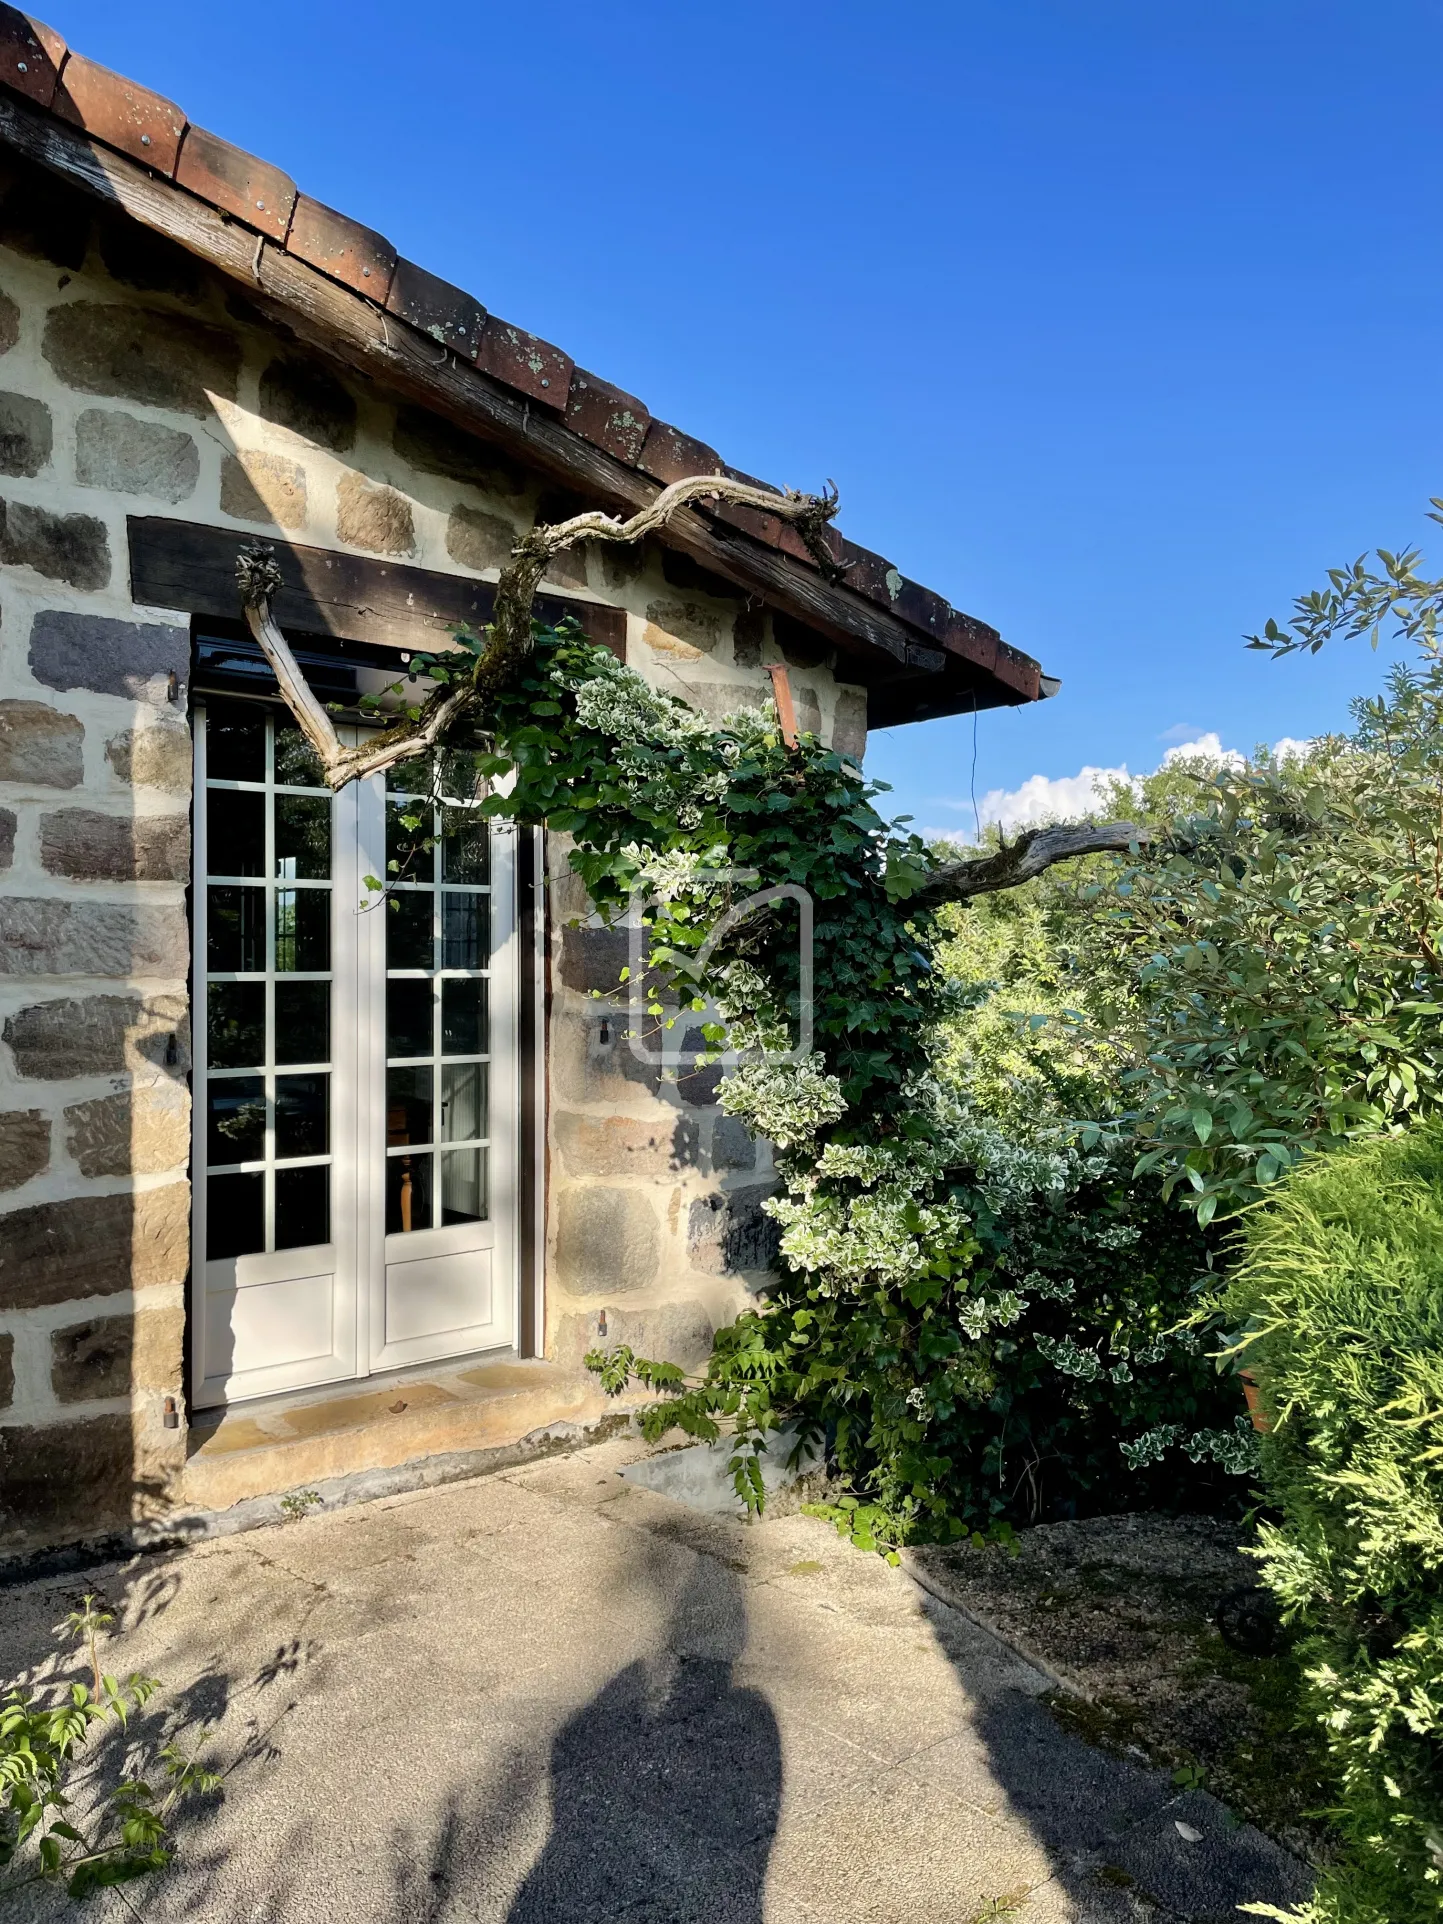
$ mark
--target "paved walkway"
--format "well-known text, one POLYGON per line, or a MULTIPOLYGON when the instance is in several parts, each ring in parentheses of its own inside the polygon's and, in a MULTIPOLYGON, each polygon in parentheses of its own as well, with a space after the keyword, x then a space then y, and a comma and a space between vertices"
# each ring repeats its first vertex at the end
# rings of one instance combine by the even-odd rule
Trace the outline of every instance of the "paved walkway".
MULTIPOLYGON (((209 1728, 209 1753, 233 1765, 222 1805, 187 1828, 176 1868, 135 1893, 152 1919, 255 1924, 503 1924, 967 1924, 1004 1916, 1026 1924, 1233 1919, 1239 1900, 1297 1894, 1298 1866, 1208 1798, 1085 1747, 1050 1722, 1039 1674, 898 1571, 850 1549, 824 1524, 793 1514, 753 1527, 699 1515, 616 1475, 638 1448, 621 1442, 450 1487, 370 1503, 95 1572, 0 1592, 0 1678, 46 1658, 51 1626, 87 1586, 102 1591, 122 1625, 111 1668, 147 1668, 167 1682, 166 1702, 209 1728)), ((105 1897, 89 1915, 124 1915, 105 1897)))

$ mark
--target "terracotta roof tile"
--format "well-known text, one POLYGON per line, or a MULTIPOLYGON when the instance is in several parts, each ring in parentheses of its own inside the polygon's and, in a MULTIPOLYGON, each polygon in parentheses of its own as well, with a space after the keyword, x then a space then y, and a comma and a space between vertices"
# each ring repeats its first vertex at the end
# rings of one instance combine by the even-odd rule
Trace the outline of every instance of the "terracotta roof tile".
POLYGON ((667 423, 653 420, 636 465, 644 472, 666 485, 691 475, 724 472, 724 465, 715 450, 667 423))
POLYGON ((487 317, 486 309, 473 297, 403 257, 397 261, 386 306, 389 311, 465 359, 474 361, 487 317))
POLYGON ((190 124, 183 140, 174 176, 176 183, 278 242, 284 242, 298 194, 294 182, 280 170, 211 133, 190 124))
MULTIPOLYGON (((67 50, 60 35, 0 0, 0 82, 197 195, 475 365, 490 377, 556 412, 577 436, 663 484, 697 473, 736 473, 707 445, 652 417, 641 401, 582 369, 558 348, 488 313, 476 299, 397 255, 389 240, 297 191, 287 175, 187 121, 176 105, 67 50)), ((943 598, 902 576, 890 562, 830 529, 827 538, 849 588, 906 623, 918 636, 996 676, 1023 699, 1038 698, 1040 669, 1030 658, 1000 642, 993 629, 953 610, 943 598)), ((706 510, 714 518, 812 568, 815 561, 792 526, 761 510, 719 503, 706 510)))
MULTIPOLYGON (((719 502, 706 509, 714 517, 740 529, 771 547, 780 547, 783 524, 779 517, 740 503, 719 502)), ((773 485, 723 463, 720 472, 771 493, 781 493, 773 485)))
POLYGON ((173 174, 186 124, 185 115, 175 104, 73 51, 65 60, 52 104, 54 113, 82 127, 89 134, 170 178, 173 174))
POLYGON ((564 352, 527 331, 490 315, 486 322, 475 359, 480 369, 544 404, 561 412, 567 405, 574 362, 564 352))
POLYGON ((572 374, 566 412, 567 425, 584 438, 629 465, 635 465, 644 444, 651 421, 650 413, 641 401, 578 367, 572 374))
POLYGON ((44 108, 51 107, 66 50, 65 42, 57 32, 8 5, 0 6, 0 79, 44 108))
POLYGON ((396 250, 383 236, 302 193, 297 196, 286 249, 325 274, 382 306, 387 300, 397 260, 396 250))

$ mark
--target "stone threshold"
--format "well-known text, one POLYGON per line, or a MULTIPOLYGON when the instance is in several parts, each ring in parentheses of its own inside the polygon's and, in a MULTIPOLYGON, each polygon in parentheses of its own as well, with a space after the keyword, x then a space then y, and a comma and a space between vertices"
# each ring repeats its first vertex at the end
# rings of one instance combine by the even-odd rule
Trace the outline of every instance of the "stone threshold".
POLYGON ((573 1437, 617 1410, 589 1373, 506 1351, 361 1379, 195 1414, 191 1422, 186 1462, 177 1494, 181 1511, 219 1512, 249 1500, 303 1490, 308 1485, 424 1461, 518 1445, 534 1433, 556 1431, 573 1437))

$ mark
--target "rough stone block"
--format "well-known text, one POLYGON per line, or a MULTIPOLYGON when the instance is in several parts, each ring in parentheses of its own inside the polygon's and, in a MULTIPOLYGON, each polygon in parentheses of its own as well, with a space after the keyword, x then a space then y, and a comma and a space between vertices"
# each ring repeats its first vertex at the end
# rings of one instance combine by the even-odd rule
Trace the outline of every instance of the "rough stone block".
POLYGON ((68 1131, 67 1146, 85 1178, 138 1174, 157 1174, 185 1165, 190 1153, 190 1105, 180 1085, 169 1082, 132 1091, 124 1091, 67 1107, 64 1113, 68 1131))
POLYGON ((61 581, 83 590, 95 590, 108 585, 111 568, 107 531, 103 522, 91 516, 58 514, 36 505, 0 501, 0 561, 9 566, 26 566, 53 580, 61 581))
POLYGON ((93 1318, 51 1332, 51 1384, 58 1402, 77 1403, 130 1395, 133 1390, 164 1389, 176 1385, 181 1373, 184 1312, 178 1307, 143 1309, 125 1315, 93 1318))
POLYGON ((799 733, 819 736, 821 729, 821 715, 819 699, 815 691, 808 687, 796 686, 794 690, 795 714, 799 733))
POLYGON ((118 1411, 84 1419, 30 1426, 14 1425, 0 1428, 0 1547, 53 1546, 127 1528, 137 1516, 161 1514, 171 1501, 184 1461, 184 1438, 178 1431, 147 1435, 143 1420, 118 1411))
POLYGON ((99 222, 99 249, 102 261, 110 277, 142 292, 165 294, 194 305, 203 300, 206 289, 206 272, 198 259, 167 237, 145 227, 121 214, 99 222))
POLYGON ((0 290, 0 354, 6 353, 18 343, 20 331, 20 320, 18 304, 9 296, 0 290))
POLYGON ((307 508, 307 487, 305 470, 298 462, 278 454, 245 450, 224 455, 222 463, 220 501, 222 511, 240 520, 273 524, 285 528, 299 528, 305 523, 307 508))
POLYGON ((0 1036, 12 1052, 17 1076, 28 1079, 62 1080, 164 1066, 178 1079, 183 1079, 189 1066, 186 1001, 183 996, 98 995, 79 998, 58 998, 24 1007, 5 1020, 0 1036))
POLYGON ((77 421, 76 476, 81 485, 114 492, 146 495, 174 504, 194 493, 199 474, 199 455, 195 441, 186 433, 118 411, 86 409, 77 421))
POLYGON ((554 1022, 552 1032, 552 1062, 557 1096, 563 1101, 619 1103, 643 1093, 655 1095, 661 1089, 661 1067, 638 1060, 625 1037, 626 1021, 594 1015, 582 1018, 564 1017, 554 1022))
POLYGON ((838 691, 835 705, 831 746, 838 753, 849 757, 860 763, 865 753, 868 722, 867 694, 863 689, 843 688, 838 691))
POLYGON ((716 650, 722 638, 723 622, 720 613, 699 603, 657 600, 648 605, 644 640, 653 651, 673 659, 690 662, 716 650))
POLYGON ((40 1110, 0 1112, 0 1191, 18 1188, 45 1169, 50 1159, 50 1119, 40 1110))
POLYGON ((478 571, 502 567, 509 560, 518 536, 517 530, 501 517, 459 504, 448 517, 446 544, 448 555, 461 565, 478 571))
POLYGON ((770 709, 773 701, 770 685, 760 686, 737 682, 699 682, 688 679, 670 684, 670 690, 696 711, 716 721, 734 713, 770 709))
POLYGON ((640 1355, 672 1362, 691 1372, 702 1368, 711 1352, 714 1330, 705 1309, 695 1301, 681 1300, 638 1309, 605 1304, 607 1327, 604 1339, 598 1331, 598 1308, 586 1311, 566 1313, 555 1319, 546 1346, 547 1358, 565 1367, 577 1368, 589 1348, 626 1344, 640 1355))
POLYGON ((599 1117, 563 1110, 555 1118, 555 1140, 567 1175, 660 1181, 695 1163, 697 1136, 695 1121, 681 1116, 644 1121, 622 1116, 599 1117))
POLYGON ((159 705, 183 704, 190 660, 190 636, 184 625, 130 622, 75 612, 44 610, 34 615, 28 655, 31 672, 41 684, 64 691, 81 689, 159 705))
POLYGON ((100 902, 0 896, 0 976, 83 975, 93 977, 144 977, 185 978, 189 963, 188 923, 184 910, 178 907, 127 906, 100 902))
POLYGON ((599 991, 603 996, 625 997, 626 989, 621 979, 622 971, 628 967, 630 938, 628 930, 584 927, 565 927, 562 932, 562 949, 559 972, 561 981, 566 987, 583 992, 599 991))
POLYGON ((75 787, 83 780, 83 724, 75 717, 53 709, 46 704, 18 699, 0 699, 0 780, 66 789, 75 787))
POLYGON ((75 272, 84 266, 89 247, 95 203, 41 168, 23 166, 4 183, 0 212, 0 242, 16 251, 75 272))
POLYGON ((410 501, 397 491, 355 472, 348 472, 342 477, 337 490, 337 536, 346 544, 396 556, 414 554, 416 545, 413 514, 410 501))
POLYGON ((89 1196, 39 1204, 0 1216, 0 1309, 20 1310, 184 1281, 189 1262, 189 1183, 178 1182, 135 1194, 89 1196))
POLYGON ((687 1234, 688 1253, 694 1268, 713 1275, 772 1270, 777 1262, 780 1227, 762 1212, 761 1204, 772 1191, 772 1185, 759 1184, 698 1198, 690 1205, 687 1234))
POLYGON ((14 1384, 14 1336, 7 1331, 0 1334, 0 1411, 10 1408, 13 1404, 14 1384))
POLYGON ((561 1289, 573 1296, 593 1296, 643 1289, 655 1279, 659 1259, 659 1234, 655 1213, 646 1190, 588 1186, 560 1192, 555 1270, 561 1289))
POLYGON ((0 474, 33 477, 50 461, 53 445, 53 428, 50 410, 41 400, 20 394, 0 392, 0 474))
POLYGON ((465 432, 450 422, 414 405, 398 408, 393 435, 394 450, 417 471, 471 484, 493 494, 516 498, 527 490, 526 476, 495 447, 465 432))
POLYGON ((52 811, 41 818, 41 863, 47 871, 80 880, 187 882, 190 869, 189 819, 184 815, 125 817, 79 808, 52 811))
MULTIPOLYGON (((677 1091, 682 1101, 691 1107, 709 1107, 715 1104, 723 1073, 722 1064, 710 1063, 703 1067, 680 1069, 676 1082, 677 1091)), ((684 1058, 692 1059, 708 1053, 708 1046, 700 1027, 688 1029, 684 1034, 681 1045, 681 1053, 684 1058)))
POLYGON ((173 724, 161 723, 122 731, 106 743, 106 759, 121 781, 177 793, 189 792, 192 781, 192 743, 189 729, 180 721, 173 724))
POLYGON ((763 663, 766 634, 766 610, 759 608, 744 608, 735 615, 733 625, 733 661, 738 668, 758 669, 763 663))
POLYGON ((174 312, 92 301, 77 301, 53 307, 45 323, 42 351, 59 378, 75 390, 156 406, 205 418, 213 412, 208 392, 235 399, 242 350, 237 336, 210 323, 174 312))
POLYGON ((294 432, 315 445, 340 453, 354 447, 358 411, 354 397, 337 377, 318 362, 293 356, 274 359, 261 374, 259 394, 261 416, 294 432))
POLYGON ((213 134, 192 125, 186 131, 175 173, 175 183, 279 242, 284 240, 297 195, 293 181, 278 169, 213 134))
POLYGON ((716 1118, 711 1139, 710 1156, 712 1167, 716 1170, 750 1170, 755 1167, 757 1155, 757 1140, 740 1120, 732 1116, 720 1115, 716 1118))

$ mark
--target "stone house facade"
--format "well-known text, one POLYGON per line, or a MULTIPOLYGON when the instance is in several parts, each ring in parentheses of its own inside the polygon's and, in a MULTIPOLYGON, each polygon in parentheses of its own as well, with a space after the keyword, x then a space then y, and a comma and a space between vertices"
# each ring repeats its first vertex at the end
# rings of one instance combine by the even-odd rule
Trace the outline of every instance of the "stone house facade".
MULTIPOLYGON (((633 1055, 613 1002, 625 938, 595 927, 557 839, 512 832, 481 847, 458 798, 396 929, 356 905, 400 806, 383 789, 332 804, 308 773, 234 598, 234 554, 257 535, 273 543, 287 580, 277 613, 318 690, 348 706, 460 620, 485 621, 488 589, 520 531, 581 504, 631 511, 683 473, 724 471, 718 456, 536 337, 509 325, 153 95, 69 51, 46 26, 0 6, 0 1557, 102 1535, 178 1529, 189 1516, 351 1472, 432 1461, 438 1473, 603 1413, 580 1356, 601 1337, 697 1363, 717 1325, 766 1284, 770 1156, 716 1106, 716 1069, 677 1074, 633 1055)), ((873 726, 1036 699, 1054 686, 992 631, 837 535, 847 585, 828 585, 781 522, 744 510, 690 513, 639 552, 566 555, 545 593, 649 679, 711 714, 773 700, 772 666, 785 666, 801 725, 857 759, 873 726)))

